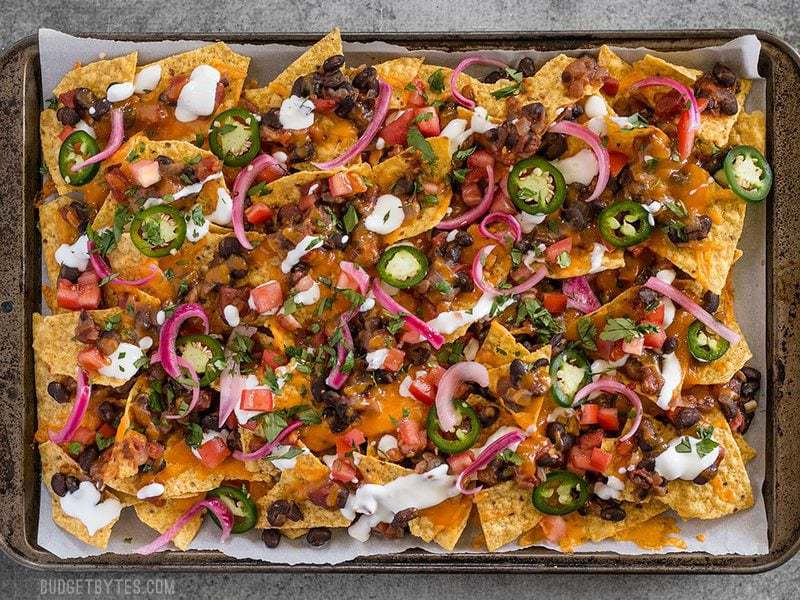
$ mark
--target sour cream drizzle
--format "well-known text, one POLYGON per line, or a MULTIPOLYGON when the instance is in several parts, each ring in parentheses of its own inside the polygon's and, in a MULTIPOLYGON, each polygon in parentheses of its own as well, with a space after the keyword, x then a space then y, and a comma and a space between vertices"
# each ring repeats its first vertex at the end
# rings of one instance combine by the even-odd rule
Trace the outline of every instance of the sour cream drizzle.
POLYGON ((284 274, 288 274, 291 270, 300 260, 306 254, 311 251, 322 246, 323 242, 322 237, 307 235, 297 244, 295 248, 289 251, 286 257, 281 264, 281 269, 284 274))
POLYGON ((114 352, 107 357, 111 363, 98 369, 99 373, 104 376, 121 380, 126 381, 132 378, 139 368, 134 364, 145 355, 139 346, 125 342, 121 342, 114 352))
POLYGON ((668 480, 682 479, 692 481, 703 471, 712 465, 717 460, 720 450, 719 446, 715 447, 712 451, 702 457, 697 453, 697 445, 701 440, 691 436, 680 436, 670 442, 666 450, 655 458, 655 471, 668 480), (680 443, 684 449, 687 441, 691 448, 689 452, 678 452, 677 448, 680 443))
POLYGON ((181 90, 175 110, 175 117, 180 122, 191 122, 202 116, 209 116, 214 112, 216 97, 217 84, 220 80, 221 76, 218 70, 205 63, 196 67, 192 72, 188 81, 181 90))
POLYGON ((122 508, 121 503, 116 498, 110 497, 100 503, 101 494, 91 481, 82 481, 76 491, 68 493, 59 499, 60 506, 64 513, 71 517, 78 519, 86 528, 91 537, 99 530, 118 519, 122 508))
POLYGON ((399 228, 405 219, 405 215, 401 201, 398 197, 391 194, 384 194, 378 197, 374 208, 370 215, 364 220, 364 227, 370 231, 383 235, 389 234, 399 228))

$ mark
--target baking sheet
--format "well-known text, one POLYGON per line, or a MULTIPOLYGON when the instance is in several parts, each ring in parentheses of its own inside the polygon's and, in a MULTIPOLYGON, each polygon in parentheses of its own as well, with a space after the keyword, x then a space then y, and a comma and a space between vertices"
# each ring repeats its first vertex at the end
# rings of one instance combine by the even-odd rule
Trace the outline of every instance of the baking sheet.
MULTIPOLYGON (((292 541, 284 538, 277 549, 266 549, 260 539, 260 532, 252 531, 219 544, 219 529, 208 519, 191 545, 191 549, 218 550, 232 557, 255 559, 279 563, 335 564, 361 556, 396 553, 411 548, 421 548, 434 553, 445 553, 441 548, 409 536, 400 540, 386 540, 375 534, 366 545, 350 538, 344 530, 336 531, 330 544, 323 548, 312 548, 301 539, 292 541)), ((759 454, 747 467, 757 504, 751 509, 719 520, 678 522, 687 551, 707 552, 715 555, 732 554, 754 555, 768 553, 767 524, 764 501, 761 491, 765 470, 766 422, 764 413, 766 401, 763 390, 758 412, 746 438, 759 454)), ((754 355, 751 364, 765 374, 766 336, 766 211, 758 205, 749 205, 743 235, 738 245, 745 254, 734 266, 737 317, 754 355)), ((76 62, 87 63, 137 50, 142 64, 204 45, 201 41, 130 42, 76 37, 43 28, 38 32, 44 101, 61 78, 76 62)), ((758 76, 757 66, 760 44, 756 36, 743 36, 722 46, 690 51, 666 53, 613 47, 629 63, 650 53, 683 65, 708 70, 718 61, 725 62, 742 77, 754 80, 746 110, 766 110, 766 82, 758 76)), ((85 545, 53 524, 48 491, 42 484, 38 536, 39 545, 63 559, 99 555, 104 551, 85 545)), ((276 44, 255 45, 231 44, 232 49, 252 57, 249 75, 263 86, 303 52, 303 48, 276 44)), ((129 554, 158 534, 138 521, 132 508, 127 508, 115 527, 107 552, 129 554)), ((409 52, 405 48, 380 42, 368 43, 345 43, 345 51, 349 64, 371 64, 409 52)), ((624 554, 652 554, 630 542, 600 542, 581 545, 577 552, 603 551, 624 554)), ((490 56, 514 65, 523 56, 531 56, 539 66, 559 52, 481 51, 481 56, 490 56)), ((450 53, 439 51, 412 51, 432 63, 452 67, 470 53, 450 53)), ((470 524, 454 552, 477 552, 470 544, 479 531, 479 526, 470 524)), ((594 51, 575 50, 564 53, 576 55, 594 51)), ((519 547, 511 543, 500 551, 511 551, 519 547)), ((668 547, 660 552, 679 552, 684 550, 668 547)))

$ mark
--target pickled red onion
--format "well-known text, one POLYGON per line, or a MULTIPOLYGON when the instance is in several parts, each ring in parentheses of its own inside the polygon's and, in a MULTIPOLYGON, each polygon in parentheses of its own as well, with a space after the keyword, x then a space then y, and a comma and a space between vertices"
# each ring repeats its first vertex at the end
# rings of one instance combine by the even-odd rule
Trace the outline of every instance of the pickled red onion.
POLYGON ((418 333, 430 343, 437 351, 444 343, 445 339, 443 335, 431 329, 429 325, 416 316, 411 313, 397 302, 382 289, 379 281, 375 279, 372 284, 372 288, 373 294, 377 302, 386 310, 394 315, 403 315, 405 319, 405 325, 418 333))
POLYGON ((180 375, 179 363, 175 345, 180 327, 187 319, 195 317, 201 319, 204 325, 204 334, 209 332, 209 320, 202 307, 195 303, 181 305, 176 308, 173 313, 162 326, 159 337, 159 344, 158 355, 163 368, 170 377, 177 379, 180 375))
POLYGON ((238 363, 230 359, 228 364, 220 376, 220 388, 219 417, 218 421, 219 427, 223 426, 241 399, 241 393, 244 388, 246 377, 240 374, 238 363))
POLYGON ((225 541, 229 536, 233 527, 234 521, 234 517, 230 508, 221 500, 217 498, 208 498, 197 502, 178 518, 170 528, 151 543, 136 550, 136 553, 142 555, 149 555, 160 550, 173 540, 183 528, 198 512, 204 508, 212 511, 222 526, 221 541, 225 541))
POLYGON ((485 216, 479 225, 479 231, 485 237, 492 239, 501 243, 505 241, 506 237, 512 237, 514 242, 520 241, 522 234, 521 226, 515 217, 510 214, 502 212, 492 212, 485 216), (504 222, 509 230, 498 234, 488 231, 488 225, 494 222, 504 222))
MULTIPOLYGON (((90 261, 94 271, 99 276, 101 280, 110 276, 112 272, 109 266, 96 251, 95 244, 89 240, 87 247, 88 247, 90 261)), ((137 287, 145 285, 157 276, 158 268, 155 264, 150 264, 151 274, 142 278, 134 280, 130 280, 119 278, 113 278, 110 283, 137 287)))
POLYGON ((440 428, 446 432, 452 432, 461 421, 461 416, 453 402, 453 397, 458 387, 465 382, 474 382, 483 387, 488 387, 489 383, 488 371, 484 365, 475 361, 463 361, 455 364, 447 369, 443 375, 437 387, 435 403, 440 428))
POLYGON ((199 401, 200 391, 199 379, 195 370, 189 362, 181 356, 177 356, 177 362, 180 367, 187 370, 194 385, 188 386, 192 391, 192 399, 186 410, 180 414, 172 415, 164 415, 166 419, 179 419, 191 413, 199 401))
POLYGON ((520 431, 512 431, 497 439, 485 448, 478 456, 472 464, 459 474, 456 485, 461 493, 467 495, 471 495, 478 492, 483 488, 480 485, 470 489, 464 488, 464 480, 471 475, 484 468, 501 452, 515 443, 520 442, 527 437, 520 431))
POLYGON ((496 296, 509 296, 522 293, 532 288, 545 278, 548 272, 546 267, 542 266, 525 281, 519 285, 506 289, 500 290, 494 287, 485 280, 483 268, 486 259, 495 247, 494 243, 483 247, 477 252, 473 260, 471 270, 471 275, 474 283, 482 292, 496 296))
POLYGON ((497 60, 485 58, 478 56, 473 56, 462 60, 452 72, 450 78, 450 84, 452 97, 457 103, 471 110, 476 107, 476 103, 472 100, 462 95, 458 89, 458 76, 467 68, 473 65, 478 64, 493 66, 504 69, 509 68, 506 64, 497 60))
POLYGON ((302 421, 298 420, 293 422, 279 432, 275 439, 266 443, 253 452, 248 453, 244 453, 240 451, 234 451, 232 455, 234 459, 242 461, 251 461, 260 459, 272 453, 281 443, 288 436, 294 431, 303 425, 302 421))
POLYGON ((573 403, 576 404, 594 392, 609 392, 624 395, 632 404, 636 412, 634 421, 627 433, 620 437, 618 441, 625 441, 631 438, 637 431, 641 422, 643 410, 641 399, 639 398, 638 394, 623 384, 617 381, 609 379, 600 379, 597 381, 589 384, 579 390, 575 395, 573 403))
POLYGON ((583 313, 589 313, 599 309, 601 305, 590 286, 586 277, 581 276, 565 280, 562 285, 562 291, 567 297, 567 308, 573 308, 583 313))
POLYGON ((252 250, 253 248, 246 235, 244 227, 244 203, 247 192, 252 185, 257 175, 267 166, 276 166, 285 169, 274 157, 268 154, 261 154, 239 172, 236 177, 233 186, 232 213, 232 223, 235 235, 240 244, 247 250, 252 250))
POLYGON ((369 288, 370 277, 364 269, 360 265, 347 261, 342 261, 340 264, 340 269, 358 285, 359 293, 363 295, 366 293, 369 288))
POLYGON ((610 172, 610 159, 608 151, 603 145, 598 135, 588 128, 573 122, 567 121, 557 121, 548 128, 550 132, 562 134, 576 137, 586 143, 591 149, 595 155, 597 163, 598 169, 597 181, 593 192, 585 201, 590 202, 598 198, 608 183, 610 172))
POLYGON ((81 163, 77 163, 71 167, 71 171, 74 173, 88 166, 101 162, 107 158, 111 157, 122 144, 124 136, 124 124, 123 113, 121 109, 113 109, 111 112, 111 132, 107 143, 104 149, 81 163))
POLYGON ((340 323, 342 338, 337 344, 337 359, 335 364, 325 381, 326 385, 334 389, 339 390, 346 381, 349 375, 348 373, 342 371, 342 367, 346 360, 347 353, 353 351, 354 344, 348 323, 354 313, 349 312, 342 315, 340 319, 340 323))
POLYGON ((51 441, 56 444, 61 444, 70 441, 73 434, 79 427, 88 406, 91 393, 91 386, 84 371, 79 366, 76 371, 76 382, 77 382, 75 403, 65 424, 59 432, 48 431, 48 436, 51 441))
POLYGON ((483 197, 480 203, 468 211, 454 218, 444 221, 439 222, 435 228, 446 230, 453 230, 469 224, 485 214, 491 205, 494 198, 495 189, 494 172, 492 165, 487 165, 486 169, 488 176, 488 180, 483 197))

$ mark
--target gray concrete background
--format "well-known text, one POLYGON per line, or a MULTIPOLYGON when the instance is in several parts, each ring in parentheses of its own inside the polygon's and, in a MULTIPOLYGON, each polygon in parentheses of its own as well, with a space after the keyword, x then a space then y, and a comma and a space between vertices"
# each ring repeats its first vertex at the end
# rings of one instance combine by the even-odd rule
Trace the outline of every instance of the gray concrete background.
MULTIPOLYGON (((568 2, 523 0, 404 1, 372 0, 247 1, 243 0, 99 0, 0 0, 0 45, 4 46, 42 26, 77 31, 110 32, 196 31, 201 32, 266 31, 324 31, 335 25, 350 31, 427 31, 616 29, 747 28, 762 29, 779 36, 796 46, 800 45, 800 0, 718 2, 685 0, 568 2)), ((665 600, 733 598, 764 599, 797 599, 800 595, 800 555, 777 570, 757 576, 591 576, 557 575, 533 576, 397 576, 211 575, 190 574, 166 577, 174 583, 172 595, 146 594, 145 589, 166 589, 150 576, 108 575, 109 588, 85 588, 83 594, 68 591, 65 597, 109 597, 102 589, 120 590, 122 596, 189 598, 298 598, 311 599, 390 598, 468 598, 477 594, 490 600, 533 596, 553 600, 581 598, 660 598, 665 600), (111 579, 127 580, 127 589, 111 579)), ((7 598, 41 598, 42 580, 50 575, 28 570, 0 555, 0 596, 7 598)), ((61 597, 45 593, 43 597, 61 597)))

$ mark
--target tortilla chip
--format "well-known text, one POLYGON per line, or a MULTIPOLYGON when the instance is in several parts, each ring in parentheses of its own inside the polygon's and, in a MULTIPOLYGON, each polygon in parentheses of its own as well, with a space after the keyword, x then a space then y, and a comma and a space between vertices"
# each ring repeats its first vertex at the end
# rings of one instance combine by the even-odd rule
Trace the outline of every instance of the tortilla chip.
POLYGON ((475 361, 479 362, 488 368, 499 367, 510 363, 513 359, 518 358, 526 362, 530 362, 531 352, 517 342, 513 335, 501 324, 497 320, 492 320, 485 338, 475 357, 475 361))
MULTIPOLYGON (((562 74, 567 66, 573 62, 575 58, 560 54, 543 65, 532 77, 524 78, 521 86, 522 90, 517 99, 523 105, 533 102, 540 102, 546 109, 546 122, 551 122, 555 120, 558 109, 578 102, 582 98, 573 98, 567 95, 567 90, 562 80, 562 74)), ((583 97, 597 93, 602 84, 585 86, 583 97)))
POLYGON ((289 204, 296 204, 302 196, 305 187, 316 181, 325 179, 340 170, 356 174, 369 181, 373 172, 369 163, 360 163, 349 166, 344 169, 309 171, 301 171, 280 178, 269 184, 266 193, 251 197, 252 202, 266 205, 274 208, 289 204))
POLYGON ((42 240, 42 252, 50 284, 56 285, 60 271, 60 266, 55 259, 55 252, 63 244, 72 244, 79 236, 79 231, 63 218, 60 211, 75 200, 68 196, 61 196, 43 204, 39 209, 39 224, 42 240))
POLYGON ((668 493, 660 499, 683 518, 716 519, 752 507, 754 502, 751 486, 741 453, 728 424, 719 409, 715 409, 704 417, 703 422, 714 426, 713 437, 724 449, 725 455, 719 467, 717 475, 706 485, 697 485, 690 481, 677 480, 669 482, 667 486, 668 493))
POLYGON ((743 145, 749 145, 758 149, 762 154, 766 153, 766 126, 764 113, 760 111, 755 111, 751 113, 747 113, 740 109, 736 121, 732 127, 728 141, 730 146, 743 145))
MULTIPOLYGON (((203 499, 202 494, 185 498, 167 500, 160 506, 155 503, 146 501, 138 503, 134 506, 137 516, 142 522, 161 534, 168 530, 177 520, 182 515, 198 501, 203 499)), ((198 511, 180 530, 171 542, 181 550, 187 550, 191 542, 197 534, 203 522, 202 511, 198 511)))
POLYGON ((757 455, 757 451, 751 446, 741 433, 732 431, 733 437, 740 452, 743 460, 745 464, 749 464, 757 455))
POLYGON ((292 528, 281 527, 280 530, 282 535, 291 540, 298 539, 306 535, 310 530, 306 528, 290 529, 292 528))
POLYGON ((244 98, 255 105, 261 113, 272 107, 278 107, 285 98, 289 97, 293 84, 298 77, 312 73, 329 57, 343 54, 340 30, 335 27, 332 31, 308 49, 271 82, 266 87, 244 91, 244 98))
POLYGON ((670 63, 658 57, 648 54, 643 58, 633 63, 632 70, 629 75, 633 81, 656 76, 667 77, 675 80, 687 86, 691 87, 698 78, 703 75, 702 71, 670 63))
POLYGON ((726 282, 730 268, 734 260, 736 247, 743 228, 746 207, 746 203, 735 196, 733 192, 723 189, 715 183, 709 183, 717 199, 710 207, 709 214, 712 220, 711 230, 707 238, 703 240, 679 245, 673 244, 662 230, 656 230, 646 244, 658 255, 669 260, 677 267, 691 276, 705 288, 717 294, 721 294, 726 282))
POLYGON ((520 359, 527 365, 532 365, 541 359, 547 361, 544 365, 536 369, 535 374, 536 381, 546 384, 545 392, 538 396, 524 395, 529 393, 523 388, 519 397, 511 397, 512 392, 510 389, 500 394, 500 389, 508 387, 509 378, 510 362, 504 365, 488 369, 489 379, 489 389, 492 394, 497 397, 502 405, 510 414, 518 426, 525 431, 536 426, 545 396, 549 390, 550 385, 549 366, 551 358, 551 345, 545 345, 534 352, 529 352, 527 356, 520 359), (505 385, 501 384, 505 378, 505 385), (522 398, 527 402, 523 404, 522 398))
POLYGON ((112 59, 101 60, 82 66, 78 66, 67 73, 53 90, 53 95, 56 96, 80 87, 89 88, 96 96, 105 97, 108 87, 114 83, 133 82, 137 63, 137 52, 132 53, 112 59))
POLYGON ((406 86, 411 83, 417 77, 422 67, 423 59, 418 57, 404 56, 374 65, 379 79, 389 84, 392 89, 392 96, 389 109, 404 108, 406 105, 406 86))
POLYGON ((63 125, 57 121, 56 111, 51 109, 45 109, 40 116, 40 138, 42 150, 42 156, 50 177, 60 195, 64 195, 76 190, 80 190, 80 187, 73 186, 66 183, 60 173, 58 156, 63 141, 57 136, 63 130, 63 125))
POLYGON ((628 75, 633 68, 630 64, 625 61, 606 45, 603 45, 599 50, 597 58, 598 64, 606 69, 611 77, 620 82, 626 79, 628 75))
POLYGON ((512 542, 525 532, 536 526, 541 520, 543 515, 534 509, 531 499, 531 491, 520 488, 514 481, 508 481, 476 493, 475 501, 487 549, 492 552, 512 542))
POLYGON ((736 114, 732 115, 711 115, 701 114, 701 123, 700 128, 697 133, 698 140, 712 144, 719 148, 724 148, 728 146, 731 132, 737 120, 738 114, 743 111, 746 98, 751 88, 752 82, 749 80, 741 80, 740 85, 740 90, 736 95, 739 108, 736 114))
POLYGON ((570 255, 571 261, 569 265, 563 268, 556 264, 549 265, 550 269, 549 278, 556 279, 566 279, 603 271, 622 268, 625 264, 624 251, 621 249, 616 249, 612 251, 606 251, 602 256, 601 263, 598 268, 593 269, 591 263, 591 252, 581 252, 580 249, 574 249, 570 255))
MULTIPOLYGON (((42 478, 51 496, 52 512, 53 521, 64 530, 86 543, 102 549, 106 549, 113 526, 117 519, 90 535, 86 527, 79 519, 69 516, 63 511, 58 497, 53 491, 50 485, 50 481, 55 473, 62 473, 74 476, 83 481, 87 479, 79 465, 63 450, 57 445, 49 441, 39 445, 42 469, 42 478)), ((116 496, 104 491, 101 495, 101 502, 116 496)))

